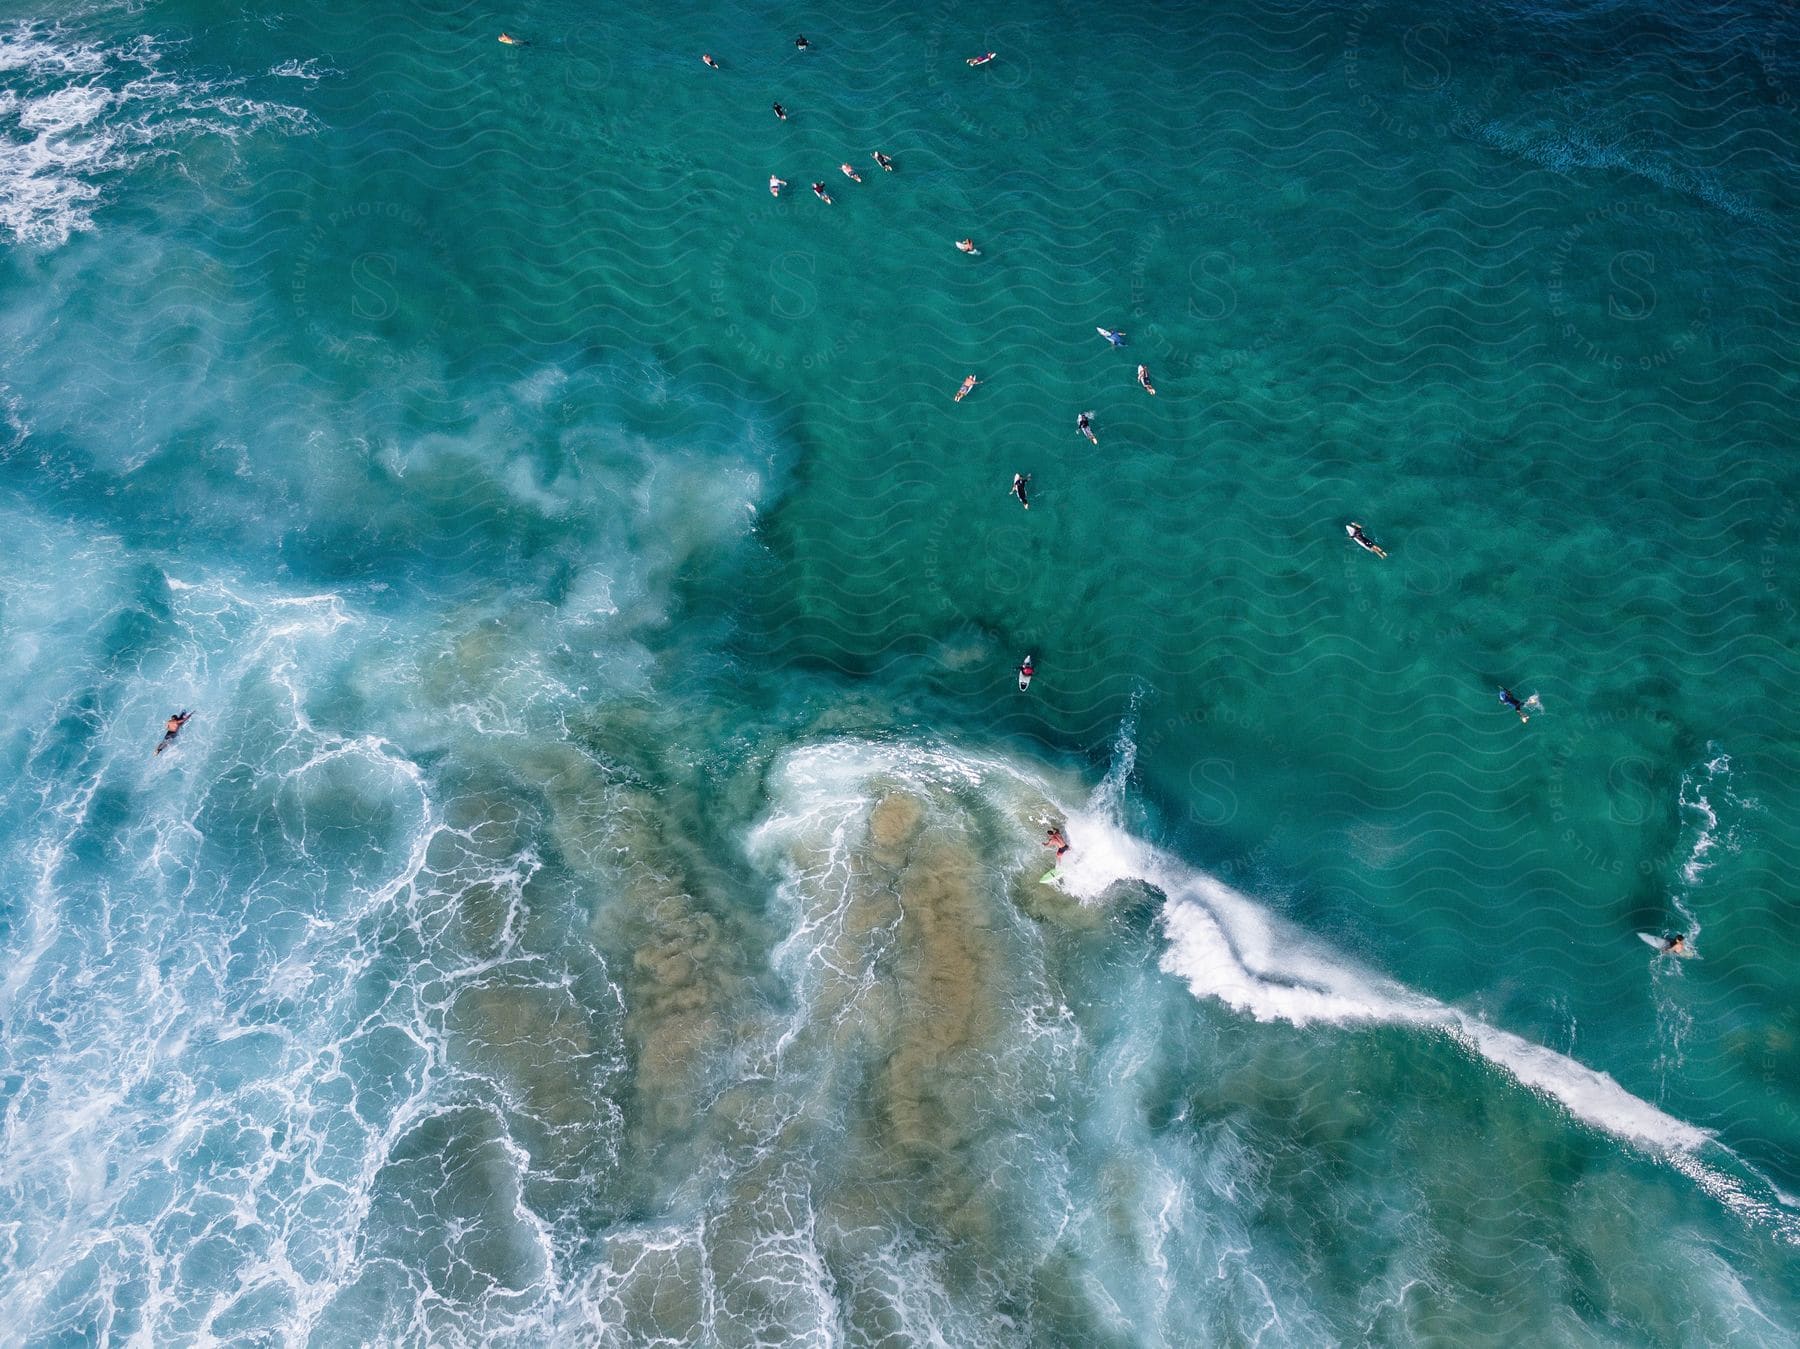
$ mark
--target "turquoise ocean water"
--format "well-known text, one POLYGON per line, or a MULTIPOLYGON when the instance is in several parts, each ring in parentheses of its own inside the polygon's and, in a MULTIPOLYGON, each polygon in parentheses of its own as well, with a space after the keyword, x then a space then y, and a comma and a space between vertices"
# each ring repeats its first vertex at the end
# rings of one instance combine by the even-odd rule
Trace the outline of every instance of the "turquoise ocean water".
POLYGON ((28 1344, 1800 1344, 1800 675, 1793 652, 1800 587, 1800 22, 1788 4, 1239 5, 694 7, 225 6, 153 1, 5 11, 0 62, 0 1340, 28 1344), (1051 823, 1073 842, 1061 887, 1039 885, 1051 823), (1637 934, 1680 931, 1695 958, 1660 958, 1637 934), (1528 725, 1495 702, 1500 684, 1542 699, 1528 725), (152 756, 164 717, 196 711, 173 750, 152 756), (1383 561, 1348 544, 1353 519, 1389 551, 1383 561))

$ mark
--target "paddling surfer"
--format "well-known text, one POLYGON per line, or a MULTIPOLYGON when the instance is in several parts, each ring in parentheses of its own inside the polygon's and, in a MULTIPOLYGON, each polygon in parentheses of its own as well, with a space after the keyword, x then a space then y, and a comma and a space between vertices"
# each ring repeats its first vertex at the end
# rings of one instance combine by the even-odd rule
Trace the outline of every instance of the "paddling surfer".
POLYGON ((1370 552, 1380 558, 1385 559, 1387 555, 1383 549, 1376 544, 1368 537, 1359 523, 1352 521, 1346 527, 1347 535, 1352 541, 1365 550, 1370 552))
POLYGON ((1515 711, 1522 723, 1527 723, 1529 719, 1528 709, 1537 709, 1542 706, 1536 694, 1522 701, 1509 688, 1501 687, 1499 691, 1499 702, 1515 711))
POLYGON ((175 741, 181 730, 193 714, 190 710, 171 715, 166 721, 164 735, 153 753, 158 756, 175 741))

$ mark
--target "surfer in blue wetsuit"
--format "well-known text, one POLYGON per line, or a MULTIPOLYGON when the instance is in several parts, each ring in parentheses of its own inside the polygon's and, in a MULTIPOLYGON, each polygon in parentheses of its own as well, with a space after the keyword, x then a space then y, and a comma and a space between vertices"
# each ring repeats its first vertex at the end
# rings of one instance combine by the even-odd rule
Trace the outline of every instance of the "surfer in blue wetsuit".
POLYGON ((1516 712, 1523 724, 1529 721, 1529 715, 1526 708, 1536 702, 1535 694, 1529 702, 1522 702, 1509 688, 1501 687, 1499 691, 1499 701, 1503 704, 1516 712))
POLYGON ((1124 347, 1126 339, 1126 335, 1123 331, 1102 329, 1097 330, 1113 347, 1124 347))

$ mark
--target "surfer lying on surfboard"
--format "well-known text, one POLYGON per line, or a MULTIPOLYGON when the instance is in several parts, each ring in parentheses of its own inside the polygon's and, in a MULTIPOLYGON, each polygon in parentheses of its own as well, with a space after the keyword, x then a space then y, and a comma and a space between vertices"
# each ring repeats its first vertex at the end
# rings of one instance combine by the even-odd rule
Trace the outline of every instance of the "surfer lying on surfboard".
POLYGON ((1499 701, 1516 712, 1523 724, 1529 721, 1529 710, 1540 710, 1542 705, 1538 695, 1534 694, 1522 702, 1509 688, 1501 687, 1499 691, 1499 701))
POLYGON ((966 64, 972 67, 977 67, 991 62, 996 56, 995 52, 989 51, 977 57, 966 59, 966 64))
POLYGON ((1097 445, 1097 437, 1092 429, 1092 412, 1083 412, 1078 415, 1077 423, 1078 431, 1086 437, 1092 443, 1097 445))
POLYGON ((1028 689, 1035 672, 1033 658, 1029 653, 1018 668, 1019 688, 1023 692, 1028 689))
POLYGON ((1136 374, 1137 380, 1147 393, 1152 396, 1156 396, 1156 390, 1151 382, 1147 366, 1140 364, 1137 368, 1136 374))
POLYGON ((954 401, 959 402, 980 382, 975 375, 971 374, 965 378, 955 396, 954 401))
POLYGON ((1029 504, 1027 496, 1027 490, 1031 475, 1023 475, 1015 473, 1010 490, 1017 498, 1025 509, 1029 510, 1029 504))
POLYGON ((978 255, 979 251, 971 239, 966 239, 957 241, 956 246, 959 250, 971 255, 978 255))
POLYGON ((165 724, 165 734, 154 750, 153 755, 160 755, 176 740, 182 728, 191 718, 194 713, 185 710, 169 717, 165 724))
POLYGON ((1119 330, 1110 330, 1100 327, 1095 330, 1114 347, 1124 347, 1126 340, 1126 334, 1119 330))
POLYGON ((1348 537, 1359 546, 1379 557, 1385 559, 1387 555, 1383 549, 1377 545, 1368 537, 1359 523, 1352 521, 1345 527, 1348 537))

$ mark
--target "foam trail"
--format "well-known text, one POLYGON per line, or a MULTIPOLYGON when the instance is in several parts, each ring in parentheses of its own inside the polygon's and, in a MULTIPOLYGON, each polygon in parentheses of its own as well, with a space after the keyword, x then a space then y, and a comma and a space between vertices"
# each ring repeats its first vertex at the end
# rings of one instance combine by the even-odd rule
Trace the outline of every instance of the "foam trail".
MULTIPOLYGON (((1160 918, 1169 943, 1160 965, 1199 998, 1214 999, 1259 1021, 1281 1021, 1295 1026, 1373 1024, 1405 1026, 1449 1036, 1527 1088, 1559 1104, 1572 1118, 1668 1162, 1739 1215, 1767 1223, 1789 1241, 1800 1245, 1800 1224, 1776 1190, 1702 1128, 1681 1121, 1628 1091, 1609 1075, 1373 973, 1359 970, 1231 887, 1127 831, 1119 822, 1132 755, 1122 744, 1115 752, 1112 770, 1081 807, 1062 806, 1056 784, 1032 767, 946 748, 838 742, 797 752, 788 768, 796 781, 838 792, 858 791, 872 773, 964 791, 972 786, 1019 820, 1033 819, 1047 807, 1065 817, 1075 849, 1062 861, 1060 886, 1088 903, 1099 903, 1121 883, 1153 887, 1166 897, 1160 918), (1755 1180, 1773 1199, 1757 1198, 1743 1183, 1699 1158, 1709 1148, 1755 1180)), ((779 816, 763 828, 781 827, 779 816)))
POLYGON ((1128 834, 1117 822, 1115 800, 1097 790, 1087 809, 1071 813, 1071 829, 1080 829, 1081 854, 1062 866, 1063 885, 1092 902, 1122 881, 1152 885, 1167 897, 1161 918, 1169 943, 1160 967, 1185 982, 1196 997, 1216 999, 1257 1019, 1296 1025, 1374 1023, 1412 1026, 1446 1033, 1526 1087, 1555 1101, 1575 1119, 1661 1158, 1740 1217, 1767 1225, 1789 1243, 1800 1246, 1800 1219, 1787 1196, 1705 1130, 1680 1120, 1627 1091, 1612 1076, 1373 974, 1359 971, 1221 882, 1128 834), (1760 1197, 1744 1182, 1700 1158, 1702 1149, 1713 1149, 1771 1197, 1760 1197))
MULTIPOLYGON (((1166 897, 1160 920, 1170 941, 1161 968, 1183 980, 1197 997, 1213 998, 1256 1019, 1297 1025, 1379 1023, 1420 1027, 1447 1033, 1530 1088, 1553 1098, 1582 1122, 1651 1150, 1693 1151, 1710 1142, 1709 1132, 1675 1119, 1628 1092, 1609 1076, 1369 972, 1359 971, 1229 886, 1128 832, 1117 823, 1131 754, 1116 752, 1113 769, 1082 808, 1062 807, 1075 848, 1061 863, 1061 886, 1087 902, 1099 902, 1116 885, 1131 883, 1152 886, 1166 897)), ((938 747, 920 748, 842 742, 800 751, 793 770, 798 780, 850 791, 872 773, 945 785, 974 786, 1027 818, 1033 800, 1057 806, 1057 786, 1035 771, 1009 762, 938 747)))

